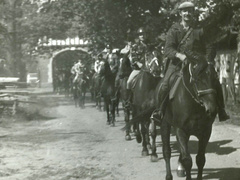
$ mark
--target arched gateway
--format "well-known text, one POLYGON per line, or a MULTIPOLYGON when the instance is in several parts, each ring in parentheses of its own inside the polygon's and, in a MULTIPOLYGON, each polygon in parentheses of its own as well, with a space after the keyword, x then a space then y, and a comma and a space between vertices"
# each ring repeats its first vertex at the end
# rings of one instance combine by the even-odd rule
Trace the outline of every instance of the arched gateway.
MULTIPOLYGON (((53 52, 52 58, 51 56, 50 59, 43 59, 39 62, 43 62, 40 65, 42 69, 41 76, 43 84, 44 82, 50 85, 55 85, 57 80, 57 78, 68 78, 71 74, 70 69, 71 71, 71 68, 78 59, 81 59, 83 62, 91 64, 91 62, 89 54, 87 50, 83 48, 79 47, 75 47, 77 48, 67 48, 53 52)), ((63 84, 59 85, 62 86, 63 84)))

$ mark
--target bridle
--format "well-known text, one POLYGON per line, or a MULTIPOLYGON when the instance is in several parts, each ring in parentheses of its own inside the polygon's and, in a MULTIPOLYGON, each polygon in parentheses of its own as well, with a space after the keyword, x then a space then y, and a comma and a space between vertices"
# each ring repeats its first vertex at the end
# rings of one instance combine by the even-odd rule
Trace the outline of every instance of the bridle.
POLYGON ((149 63, 147 60, 147 67, 149 68, 149 72, 155 77, 160 77, 160 74, 158 75, 154 73, 154 69, 152 68, 152 64, 155 63, 159 68, 160 65, 157 58, 155 56, 154 59, 153 57, 149 63))
POLYGON ((184 78, 183 77, 183 82, 184 86, 187 90, 191 96, 194 100, 195 101, 202 106, 203 106, 203 102, 200 97, 210 94, 216 94, 216 90, 212 88, 207 88, 209 89, 200 90, 198 87, 198 83, 197 85, 198 80, 193 78, 192 68, 192 64, 189 64, 189 69, 190 79, 190 83, 194 84, 193 85, 193 92, 188 88, 190 87, 187 87, 186 83, 184 78))

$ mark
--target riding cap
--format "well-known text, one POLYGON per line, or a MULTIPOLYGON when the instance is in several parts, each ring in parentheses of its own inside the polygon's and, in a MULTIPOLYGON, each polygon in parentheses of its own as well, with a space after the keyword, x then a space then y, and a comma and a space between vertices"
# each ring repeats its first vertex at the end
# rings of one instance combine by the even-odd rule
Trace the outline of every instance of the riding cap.
POLYGON ((106 49, 111 49, 111 45, 108 44, 106 47, 106 49))
POLYGON ((194 8, 195 6, 192 2, 186 1, 182 3, 181 3, 178 8, 180 10, 187 8, 194 8))

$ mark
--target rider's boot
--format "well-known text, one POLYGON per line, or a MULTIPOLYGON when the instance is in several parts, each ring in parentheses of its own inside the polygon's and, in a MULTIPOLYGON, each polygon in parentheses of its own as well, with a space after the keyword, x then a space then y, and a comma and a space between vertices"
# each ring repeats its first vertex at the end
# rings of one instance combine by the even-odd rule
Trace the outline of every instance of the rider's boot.
POLYGON ((219 120, 220 122, 225 121, 231 118, 230 117, 227 113, 226 114, 224 101, 223 94, 221 84, 220 85, 219 81, 217 81, 216 92, 217 90, 217 98, 218 110, 218 114, 219 120))
POLYGON ((166 86, 162 86, 159 92, 159 95, 158 100, 160 103, 160 108, 155 109, 152 114, 150 118, 152 120, 161 124, 167 104, 168 100, 168 91, 169 91, 167 87, 166 86))
POLYGON ((130 108, 131 107, 132 97, 132 93, 131 89, 127 89, 126 94, 127 92, 127 99, 125 104, 125 108, 130 108))

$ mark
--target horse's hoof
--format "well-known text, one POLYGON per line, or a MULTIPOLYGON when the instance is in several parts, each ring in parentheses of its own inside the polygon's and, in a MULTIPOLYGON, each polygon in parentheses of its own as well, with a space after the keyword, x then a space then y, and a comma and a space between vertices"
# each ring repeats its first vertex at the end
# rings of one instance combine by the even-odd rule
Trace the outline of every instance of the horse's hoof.
POLYGON ((185 170, 177 170, 177 176, 180 177, 185 177, 186 175, 186 174, 185 170))
POLYGON ((157 162, 158 161, 158 157, 157 154, 153 154, 155 155, 151 155, 151 162, 157 162))
POLYGON ((166 178, 166 180, 173 180, 173 176, 171 175, 167 175, 166 178))
POLYGON ((144 150, 142 152, 142 156, 148 156, 149 155, 148 151, 144 150))
POLYGON ((141 143, 142 141, 141 135, 137 134, 139 135, 136 135, 136 139, 137 143, 141 143))
POLYGON ((125 138, 126 141, 130 141, 131 140, 131 136, 130 135, 126 135, 125 138))

